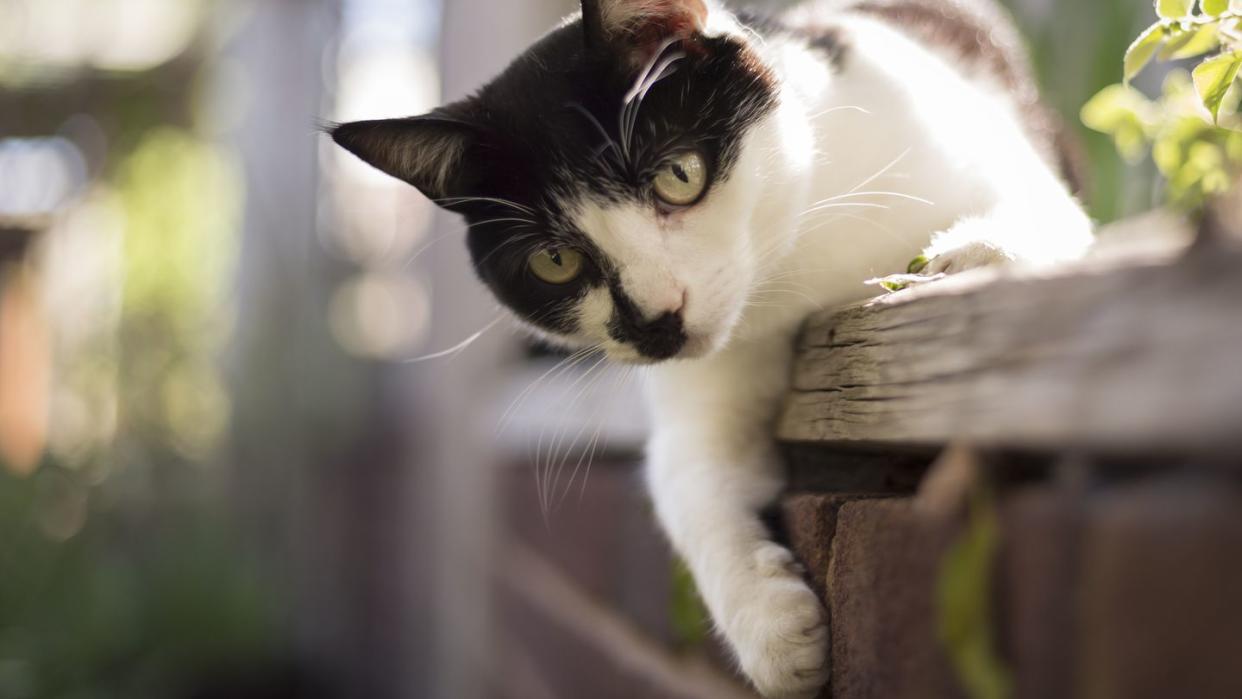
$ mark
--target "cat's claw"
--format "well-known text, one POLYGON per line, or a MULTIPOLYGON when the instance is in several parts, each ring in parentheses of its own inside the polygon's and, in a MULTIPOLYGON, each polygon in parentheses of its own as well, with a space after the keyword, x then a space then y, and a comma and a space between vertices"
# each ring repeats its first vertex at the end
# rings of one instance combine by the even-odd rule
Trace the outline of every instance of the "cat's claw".
POLYGON ((972 269, 1009 263, 1013 261, 1013 256, 1001 247, 988 241, 974 241, 946 251, 929 259, 921 256, 911 263, 908 273, 890 275, 865 281, 869 285, 878 285, 892 292, 942 279, 949 275, 972 269))
POLYGON ((819 600, 799 575, 800 568, 786 549, 775 544, 767 544, 756 553, 756 574, 744 590, 735 590, 738 601, 727 629, 743 669, 761 694, 770 699, 809 699, 815 696, 827 681, 829 673, 827 659, 829 629, 825 612, 819 600))

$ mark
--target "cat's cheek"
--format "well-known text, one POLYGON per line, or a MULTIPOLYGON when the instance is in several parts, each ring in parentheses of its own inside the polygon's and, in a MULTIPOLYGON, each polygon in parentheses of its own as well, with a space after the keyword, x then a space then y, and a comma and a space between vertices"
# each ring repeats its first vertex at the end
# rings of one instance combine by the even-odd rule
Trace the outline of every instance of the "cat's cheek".
POLYGON ((577 313, 579 333, 593 341, 600 344, 607 348, 608 343, 613 342, 608 333, 608 323, 613 313, 613 303, 607 290, 601 287, 590 290, 578 305, 577 313))

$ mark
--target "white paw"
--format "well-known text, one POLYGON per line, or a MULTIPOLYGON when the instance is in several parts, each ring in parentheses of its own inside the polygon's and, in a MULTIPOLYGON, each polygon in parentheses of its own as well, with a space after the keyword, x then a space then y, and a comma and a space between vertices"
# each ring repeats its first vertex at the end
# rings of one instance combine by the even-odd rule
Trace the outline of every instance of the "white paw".
POLYGON ((929 259, 925 267, 919 273, 930 276, 941 274, 952 274, 976 268, 1009 263, 1014 260, 1013 256, 1001 247, 991 242, 983 241, 973 241, 948 250, 929 259))
POLYGON ((745 575, 732 592, 725 632, 737 655, 742 668, 762 695, 771 699, 811 699, 829 679, 828 656, 829 631, 825 612, 820 602, 800 576, 800 568, 786 549, 775 544, 765 544, 755 554, 753 574, 745 575))
POLYGON ((867 284, 882 286, 891 292, 941 279, 948 275, 983 267, 1006 264, 1014 261, 1014 257, 1002 247, 988 241, 974 241, 949 249, 929 259, 922 256, 912 261, 906 274, 896 274, 866 281, 867 284))

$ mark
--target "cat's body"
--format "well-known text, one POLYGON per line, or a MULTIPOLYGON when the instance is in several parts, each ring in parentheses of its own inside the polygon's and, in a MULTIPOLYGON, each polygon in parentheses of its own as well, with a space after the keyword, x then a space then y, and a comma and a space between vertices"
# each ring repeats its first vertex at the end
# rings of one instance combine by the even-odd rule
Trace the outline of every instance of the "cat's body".
POLYGON ((544 39, 479 96, 423 119, 345 125, 333 133, 339 143, 467 216, 474 225, 469 242, 481 277, 516 313, 542 334, 574 346, 598 345, 616 360, 651 363, 648 391, 654 434, 648 449, 648 480, 660 521, 691 569, 713 618, 749 677, 766 696, 810 696, 826 679, 827 628, 823 610, 784 549, 772 541, 757 515, 783 488, 783 472, 771 440, 772 421, 787 386, 794 335, 808 313, 872 295, 864 280, 900 271, 925 250, 933 273, 1014 260, 1043 264, 1080 256, 1091 243, 1090 224, 1052 164, 1056 150, 1000 14, 984 0, 864 0, 814 3, 748 26, 705 0, 599 0, 544 39))

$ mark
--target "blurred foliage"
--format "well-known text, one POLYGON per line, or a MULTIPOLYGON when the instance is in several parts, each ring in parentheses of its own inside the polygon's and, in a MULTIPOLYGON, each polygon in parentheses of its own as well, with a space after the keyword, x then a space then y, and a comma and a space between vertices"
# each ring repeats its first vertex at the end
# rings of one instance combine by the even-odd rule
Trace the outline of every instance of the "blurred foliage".
POLYGON ((986 493, 976 493, 971 502, 969 519, 966 529, 945 555, 941 565, 937 587, 937 602, 939 621, 939 636, 968 695, 974 699, 1005 699, 1013 694, 1011 675, 997 649, 994 617, 992 612, 994 568, 1000 533, 994 503, 986 493))
POLYGON ((0 695, 6 699, 137 697, 167 697, 185 695, 203 672, 251 664, 275 648, 273 613, 279 606, 256 572, 259 566, 238 557, 235 543, 200 505, 175 496, 160 504, 158 511, 136 512, 95 494, 72 473, 49 464, 33 478, 20 479, 0 474, 0 530, 6 533, 0 548, 0 677, 0 695))
MULTIPOLYGON (((1215 125, 1205 118, 1204 108, 1188 74, 1183 71, 1175 71, 1166 76, 1160 100, 1152 100, 1133 88, 1120 84, 1105 88, 1083 108, 1083 122, 1094 129, 1112 136, 1120 153, 1131 162, 1140 162, 1150 152, 1160 172, 1167 180, 1169 202, 1183 209, 1192 210, 1200 208, 1208 197, 1228 191, 1235 173, 1242 167, 1242 134, 1230 128, 1215 125)), ((1230 114, 1222 118, 1222 124, 1236 122, 1236 115, 1230 114)))
POLYGON ((1027 39, 1045 100, 1061 114, 1066 125, 1073 129, 1087 155, 1090 178, 1085 198, 1092 216, 1103 223, 1151 208, 1153 200, 1154 169, 1147 164, 1137 167, 1121 158, 1107 136, 1084 127, 1077 117, 1083 104, 1102 88, 1116 81, 1118 73, 1118 60, 1147 17, 1150 6, 1133 0, 1109 0, 1090 2, 1078 0, 1002 0, 1013 12, 1023 34, 1027 39))
MULTIPOLYGON (((78 338, 57 348, 54 393, 61 403, 78 404, 80 439, 65 436, 73 424, 53 424, 53 447, 62 442, 31 477, 19 478, 0 462, 0 698, 14 699, 188 696, 204 677, 282 661, 287 608, 266 561, 253 557, 223 495, 225 472, 215 467, 231 411, 216 362, 231 333, 230 290, 242 202, 242 174, 227 152, 192 130, 191 116, 199 59, 187 58, 176 63, 122 76, 80 75, 96 95, 91 116, 107 130, 108 158, 82 202, 96 205, 85 218, 90 231, 104 238, 110 226, 117 228, 117 268, 104 286, 87 291, 117 298, 117 312, 81 318, 78 338)), ((34 128, 63 121, 67 114, 39 112, 37 106, 56 103, 34 99, 23 117, 34 128)), ((58 249, 62 255, 99 253, 93 250, 58 249)))
POLYGON ((680 645, 684 647, 698 647, 706 641, 711 623, 709 615, 699 594, 691 572, 685 563, 679 557, 673 560, 672 577, 671 620, 674 633, 680 645))
POLYGON ((160 435, 185 458, 205 458, 224 428, 227 417, 227 399, 213 364, 228 335, 223 305, 235 251, 234 242, 240 208, 240 178, 235 168, 216 148, 184 131, 158 127, 143 139, 121 166, 117 179, 127 221, 124 242, 122 349, 123 418, 131 428, 147 435, 160 435))
POLYGON ((1112 137, 1120 153, 1132 164, 1141 161, 1150 149, 1155 164, 1168 183, 1167 200, 1179 208, 1196 211, 1211 197, 1228 191, 1242 163, 1242 123, 1237 115, 1238 93, 1234 87, 1242 59, 1242 0, 1155 0, 1156 21, 1138 36, 1126 51, 1122 63, 1124 83, 1107 86, 1086 104, 1081 114, 1084 125, 1112 137), (1153 101, 1129 84, 1153 61, 1176 61, 1207 56, 1199 61, 1190 75, 1178 69, 1167 74, 1159 97, 1153 101))

